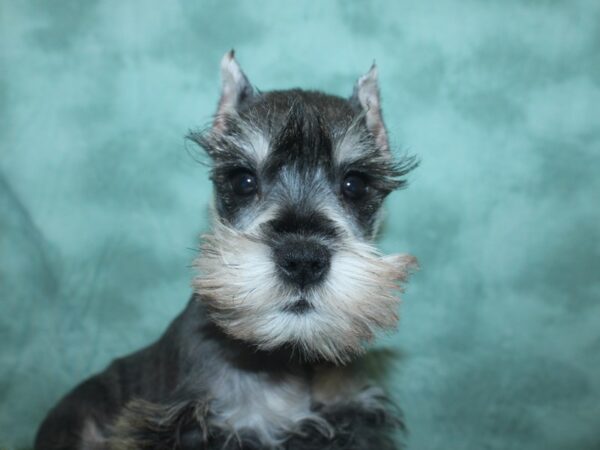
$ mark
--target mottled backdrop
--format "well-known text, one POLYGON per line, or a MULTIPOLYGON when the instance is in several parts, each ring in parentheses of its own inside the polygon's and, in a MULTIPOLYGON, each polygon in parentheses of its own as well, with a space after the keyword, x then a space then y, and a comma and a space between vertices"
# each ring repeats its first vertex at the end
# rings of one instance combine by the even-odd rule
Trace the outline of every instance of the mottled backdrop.
POLYGON ((600 1, 473 1, 399 2, 168 1, 136 2, 114 0, 0 1, 0 448, 27 447, 43 414, 77 381, 104 367, 110 359, 154 340, 188 299, 192 260, 200 232, 206 229, 210 189, 206 168, 197 163, 183 135, 208 123, 218 96, 218 63, 223 53, 233 46, 250 79, 261 89, 302 86, 349 96, 355 78, 377 60, 390 135, 398 150, 419 154, 423 164, 410 177, 410 188, 390 196, 381 245, 386 251, 410 251, 419 257, 422 268, 408 288, 400 331, 379 343, 395 352, 384 377, 404 408, 410 429, 409 450, 541 449, 589 450, 600 448, 600 1))

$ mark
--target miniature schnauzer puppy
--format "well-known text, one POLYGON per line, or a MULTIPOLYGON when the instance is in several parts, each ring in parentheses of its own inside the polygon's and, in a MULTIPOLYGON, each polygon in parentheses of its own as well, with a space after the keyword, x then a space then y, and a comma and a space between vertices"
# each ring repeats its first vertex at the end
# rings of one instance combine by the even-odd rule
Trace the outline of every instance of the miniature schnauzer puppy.
POLYGON ((214 192, 212 232, 204 237, 193 286, 194 293, 187 306, 157 342, 129 356, 114 360, 107 369, 78 385, 47 416, 36 436, 36 450, 63 449, 159 450, 184 449, 335 449, 395 449, 393 434, 403 424, 381 389, 362 379, 353 365, 377 331, 392 329, 397 324, 398 293, 416 259, 406 254, 383 256, 373 246, 385 196, 406 184, 403 177, 417 165, 414 158, 393 159, 381 111, 376 68, 359 78, 350 99, 299 89, 261 92, 253 88, 230 51, 221 61, 222 91, 214 121, 208 130, 188 135, 210 156, 214 192))

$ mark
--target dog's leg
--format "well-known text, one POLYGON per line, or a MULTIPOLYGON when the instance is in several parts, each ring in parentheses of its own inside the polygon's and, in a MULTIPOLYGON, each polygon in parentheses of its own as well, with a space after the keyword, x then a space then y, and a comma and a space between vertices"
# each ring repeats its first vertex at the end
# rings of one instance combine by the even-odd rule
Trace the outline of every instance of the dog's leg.
POLYGON ((202 402, 187 400, 168 402, 159 404, 137 399, 132 401, 122 410, 111 431, 109 450, 170 450, 177 449, 186 450, 207 448, 208 443, 210 438, 207 425, 208 405, 202 402))
POLYGON ((89 379, 77 387, 52 410, 41 426, 36 437, 35 444, 35 450, 105 450, 105 445, 103 431, 103 427, 118 408, 115 399, 115 385, 110 383, 104 374, 89 379))

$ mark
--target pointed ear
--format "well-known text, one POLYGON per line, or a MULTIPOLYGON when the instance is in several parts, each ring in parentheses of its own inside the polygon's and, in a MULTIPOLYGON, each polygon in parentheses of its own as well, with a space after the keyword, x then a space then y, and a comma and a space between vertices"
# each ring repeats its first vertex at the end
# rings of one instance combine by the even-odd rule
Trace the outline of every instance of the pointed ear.
POLYGON ((235 114, 240 104, 254 94, 254 91, 246 76, 241 69, 235 58, 234 50, 232 49, 224 55, 221 61, 221 77, 222 83, 221 94, 215 119, 212 126, 220 131, 224 131, 226 126, 226 116, 235 114))
POLYGON ((365 115, 366 123, 367 127, 374 137, 378 146, 383 150, 389 150, 389 146, 387 134, 381 111, 377 68, 374 62, 369 71, 357 80, 351 100, 354 104, 359 106, 365 115))

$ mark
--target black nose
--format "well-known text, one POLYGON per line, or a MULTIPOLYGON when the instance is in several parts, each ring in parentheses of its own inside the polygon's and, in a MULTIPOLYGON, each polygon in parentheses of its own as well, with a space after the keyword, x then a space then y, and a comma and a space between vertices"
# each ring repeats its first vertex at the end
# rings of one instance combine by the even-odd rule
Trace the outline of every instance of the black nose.
POLYGON ((321 281, 329 269, 330 263, 330 253, 326 247, 315 242, 303 239, 285 240, 274 251, 275 261, 285 279, 302 287, 321 281))

